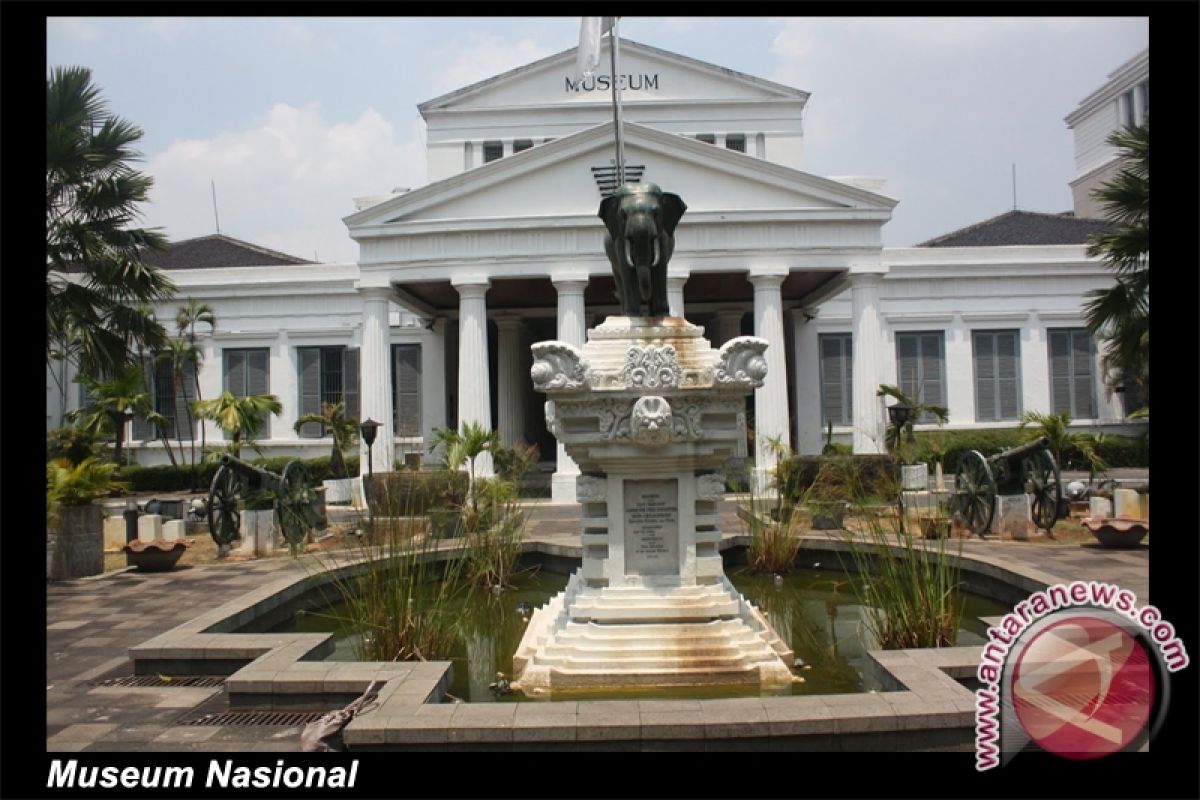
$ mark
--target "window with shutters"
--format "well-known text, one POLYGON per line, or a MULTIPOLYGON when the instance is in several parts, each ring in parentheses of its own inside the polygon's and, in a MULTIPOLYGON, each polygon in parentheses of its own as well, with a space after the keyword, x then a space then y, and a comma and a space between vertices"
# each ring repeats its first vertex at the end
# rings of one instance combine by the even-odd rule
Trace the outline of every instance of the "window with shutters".
MULTIPOLYGON (((930 332, 908 332, 895 334, 897 363, 897 381, 900 389, 921 404, 946 406, 946 388, 944 346, 944 333, 940 331, 930 332)), ((935 421, 935 416, 925 413, 916 421, 922 423, 935 421)))
POLYGON ((1122 394, 1123 399, 1124 415, 1128 416, 1145 405, 1141 388, 1137 381, 1129 376, 1123 376, 1121 384, 1117 390, 1122 394))
POLYGON ((420 436, 422 432, 421 407, 421 349, 419 344, 393 344, 392 351, 393 429, 396 436, 420 436))
POLYGON ((532 148, 534 143, 529 139, 518 139, 513 141, 513 150, 514 154, 532 148))
POLYGON ((195 378, 194 366, 189 363, 184 364, 180 375, 176 377, 171 361, 146 358, 142 364, 154 410, 166 419, 156 426, 143 417, 135 416, 133 423, 133 440, 147 441, 162 438, 191 440, 194 436, 195 422, 190 413, 189 403, 195 400, 195 378))
MULTIPOLYGON (((223 389, 237 397, 270 394, 270 348, 254 348, 252 349, 223 349, 223 389)), ((261 426, 253 435, 254 439, 270 439, 270 415, 266 415, 261 426)), ((227 439, 232 437, 226 434, 227 439)))
POLYGON ((1096 407, 1093 366, 1094 348, 1092 339, 1083 328, 1048 329, 1052 413, 1058 413, 1067 409, 1073 419, 1095 419, 1096 407))
POLYGON ((976 421, 992 421, 1017 420, 1021 414, 1020 391, 1020 332, 1016 330, 972 332, 976 407, 976 421))
POLYGON ((716 139, 714 134, 698 134, 694 137, 699 141, 709 144, 715 144, 716 139))
POLYGON ((485 164, 503 158, 503 144, 499 141, 485 141, 483 144, 483 160, 485 164))
MULTIPOLYGON (((300 394, 300 415, 321 413, 321 404, 344 402, 346 417, 359 419, 359 349, 341 346, 297 347, 300 394)), ((299 435, 303 438, 320 438, 326 435, 325 427, 316 423, 307 423, 301 427, 299 435)))
POLYGON ((852 390, 852 335, 847 334, 819 334, 822 424, 827 425, 831 420, 834 425, 850 425, 853 421, 852 390))
POLYGON ((726 148, 732 150, 744 153, 746 152, 746 138, 744 134, 737 134, 731 133, 726 136, 726 148))

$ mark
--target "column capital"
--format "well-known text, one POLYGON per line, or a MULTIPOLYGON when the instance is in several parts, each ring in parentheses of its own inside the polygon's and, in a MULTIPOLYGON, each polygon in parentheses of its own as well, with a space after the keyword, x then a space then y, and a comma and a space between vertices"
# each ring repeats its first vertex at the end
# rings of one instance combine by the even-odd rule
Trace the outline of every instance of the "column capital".
POLYGON ((668 272, 667 279, 667 283, 669 287, 677 289, 682 289, 690 276, 687 272, 682 274, 668 272))
POLYGON ((771 272, 773 273, 751 274, 747 277, 756 291, 771 290, 778 290, 787 276, 788 272, 771 272))
POLYGON ((469 277, 465 277, 460 281, 452 280, 452 285, 460 295, 460 299, 484 299, 486 293, 490 286, 490 281, 486 278, 475 276, 469 277))
POLYGON ((523 325, 523 317, 512 315, 499 315, 492 318, 497 326, 498 330, 504 331, 509 330, 519 330, 523 325))
POLYGON ((573 273, 572 274, 556 275, 551 275, 551 282, 559 294, 573 294, 582 293, 586 288, 589 282, 589 276, 585 274, 573 273))
POLYGON ((884 272, 850 272, 848 276, 852 289, 860 287, 867 288, 878 286, 882 280, 886 273, 884 272))

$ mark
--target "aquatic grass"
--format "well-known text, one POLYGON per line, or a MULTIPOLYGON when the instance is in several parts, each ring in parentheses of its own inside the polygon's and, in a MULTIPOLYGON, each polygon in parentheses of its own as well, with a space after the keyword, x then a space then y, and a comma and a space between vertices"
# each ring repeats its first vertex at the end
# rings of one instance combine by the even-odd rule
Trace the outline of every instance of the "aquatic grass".
POLYGON ((459 615, 455 608, 470 585, 461 579, 467 568, 467 556, 463 547, 445 546, 428 534, 422 520, 404 515, 396 517, 375 517, 367 534, 358 537, 344 550, 315 555, 306 562, 329 575, 328 583, 342 602, 338 622, 355 635, 356 656, 363 661, 440 660, 449 658, 458 637, 459 615))
POLYGON ((848 532, 844 537, 855 569, 862 579, 853 582, 866 612, 866 622, 882 650, 954 646, 964 600, 959 592, 961 571, 961 539, 956 539, 957 547, 951 550, 948 537, 939 537, 932 548, 921 545, 910 525, 902 525, 899 517, 889 515, 883 519, 873 512, 858 513, 860 535, 848 532))

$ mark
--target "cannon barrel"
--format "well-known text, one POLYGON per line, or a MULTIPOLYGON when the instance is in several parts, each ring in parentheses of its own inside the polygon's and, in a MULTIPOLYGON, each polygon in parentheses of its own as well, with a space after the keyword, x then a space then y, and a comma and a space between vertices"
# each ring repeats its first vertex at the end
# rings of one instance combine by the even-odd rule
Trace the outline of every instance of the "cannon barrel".
POLYGON ((1017 461, 1050 448, 1050 439, 1043 436, 1021 445, 1001 452, 988 458, 989 462, 994 464, 999 461, 1017 461))
POLYGON ((277 474, 251 464, 229 454, 223 454, 220 458, 220 463, 228 467, 242 476, 248 478, 256 478, 262 484, 273 487, 277 486, 281 480, 281 476, 277 474))

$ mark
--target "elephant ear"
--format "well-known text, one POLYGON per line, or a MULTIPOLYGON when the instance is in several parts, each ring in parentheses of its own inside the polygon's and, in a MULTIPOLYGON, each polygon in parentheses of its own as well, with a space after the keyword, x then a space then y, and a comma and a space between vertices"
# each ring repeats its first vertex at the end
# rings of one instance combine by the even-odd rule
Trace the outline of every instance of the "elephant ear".
POLYGON ((672 193, 663 193, 662 197, 663 217, 663 225, 666 233, 673 235, 678 222, 686 211, 687 207, 683 200, 677 195, 672 193))
POLYGON ((607 196, 603 199, 600 205, 598 215, 604 222, 611 236, 615 239, 619 238, 618 221, 618 210, 622 198, 620 194, 615 194, 607 196))

